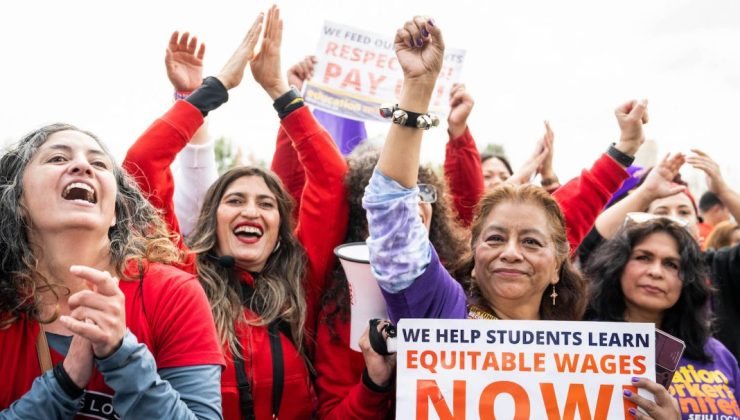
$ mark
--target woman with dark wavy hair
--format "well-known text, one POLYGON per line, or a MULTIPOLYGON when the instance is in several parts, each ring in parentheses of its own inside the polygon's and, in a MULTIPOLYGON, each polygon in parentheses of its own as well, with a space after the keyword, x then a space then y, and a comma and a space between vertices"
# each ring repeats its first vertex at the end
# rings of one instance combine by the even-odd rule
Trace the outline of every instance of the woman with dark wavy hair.
POLYGON ((122 171, 98 138, 69 124, 52 124, 30 133, 0 159, 0 266, 0 368, 5 378, 0 385, 0 418, 68 418, 79 415, 101 418, 221 418, 219 385, 223 359, 205 294, 194 277, 169 265, 180 261, 180 251, 173 245, 165 224, 131 179, 122 171))
MULTIPOLYGON (((319 399, 318 414, 321 419, 372 418, 384 418, 392 414, 391 405, 393 399, 391 370, 386 369, 386 364, 378 363, 375 370, 372 362, 367 363, 368 357, 382 357, 377 355, 364 355, 350 349, 350 299, 347 278, 341 265, 337 263, 326 292, 323 296, 317 336, 317 352, 315 358, 317 393, 319 399), (367 368, 368 373, 364 378, 363 371, 367 368)), ((434 244, 446 268, 452 273, 462 276, 467 267, 468 246, 466 232, 455 223, 445 184, 430 167, 419 167, 419 182, 425 185, 426 193, 419 197, 419 213, 427 229, 430 242, 434 244)), ((349 209, 349 223, 345 243, 364 242, 369 235, 365 211, 362 206, 362 197, 379 158, 379 148, 367 141, 358 146, 348 158, 349 169, 345 179, 349 209)))
POLYGON ((684 341, 686 348, 670 388, 671 394, 677 399, 684 419, 706 416, 736 418, 740 415, 738 404, 740 373, 737 362, 725 346, 711 336, 709 302, 711 290, 707 283, 708 271, 699 245, 685 227, 663 216, 641 223, 630 223, 597 250, 589 261, 586 272, 592 281, 588 318, 605 321, 647 322, 684 341))
MULTIPOLYGON (((624 198, 602 212, 597 218, 593 229, 584 242, 584 249, 578 251, 582 265, 586 266, 591 253, 602 242, 611 238, 622 226, 627 215, 632 212, 645 212, 659 216, 669 216, 683 221, 694 238, 699 244, 698 214, 693 196, 685 185, 680 183, 679 171, 685 162, 705 173, 708 188, 719 196, 735 219, 740 219, 740 193, 731 188, 722 175, 716 162, 701 150, 693 149, 694 154, 687 157, 680 153, 663 159, 645 175, 644 182, 624 198)), ((740 357, 740 336, 737 332, 740 321, 740 244, 723 248, 706 250, 703 254, 703 260, 709 270, 707 278, 716 292, 712 297, 712 307, 714 319, 714 336, 732 352, 736 359, 740 357)))
POLYGON ((172 200, 174 187, 169 166, 203 121, 203 115, 226 101, 227 91, 240 83, 245 63, 250 62, 253 77, 269 95, 306 175, 297 222, 293 217, 293 201, 274 173, 255 167, 239 167, 226 172, 208 190, 195 228, 188 238, 189 250, 179 238, 178 244, 188 251, 187 269, 198 274, 211 304, 214 319, 226 356, 226 366, 221 383, 224 417, 228 419, 257 418, 310 418, 313 408, 310 358, 313 352, 319 298, 324 289, 325 280, 334 263, 333 250, 345 235, 347 216, 343 179, 347 166, 328 133, 315 120, 297 92, 289 87, 280 74, 280 48, 283 24, 277 7, 273 6, 268 13, 260 52, 253 53, 259 30, 247 37, 233 59, 233 65, 227 64, 217 78, 206 78, 203 85, 149 128, 128 152, 124 166, 134 173, 154 204, 164 210, 165 219, 174 233, 180 234, 172 200))

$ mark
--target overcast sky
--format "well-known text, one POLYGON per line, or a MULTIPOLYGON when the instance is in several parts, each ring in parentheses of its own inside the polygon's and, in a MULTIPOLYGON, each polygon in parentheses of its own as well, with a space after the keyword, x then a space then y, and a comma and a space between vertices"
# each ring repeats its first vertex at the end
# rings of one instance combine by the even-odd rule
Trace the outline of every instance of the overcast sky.
MULTIPOLYGON (((740 103, 740 2, 733 0, 709 1, 656 0, 586 1, 407 1, 403 2, 337 1, 294 1, 279 1, 284 19, 283 70, 316 49, 324 19, 391 36, 405 20, 416 14, 432 16, 444 32, 447 45, 468 51, 461 77, 477 101, 469 124, 480 146, 493 141, 504 145, 515 166, 523 161, 543 132, 542 119, 550 120, 556 135, 555 168, 562 179, 576 174, 584 165, 589 164, 619 135, 612 109, 629 98, 648 98, 651 121, 645 130, 658 144, 659 154, 700 146, 718 160, 735 188, 740 188, 739 139, 740 103)), ((257 13, 270 7, 268 1, 62 1, 4 2, 0 6, 0 32, 3 43, 0 73, 4 91, 0 97, 0 140, 15 140, 38 125, 58 121, 70 122, 101 135, 120 160, 139 133, 171 105, 171 91, 162 60, 172 30, 189 30, 207 43, 205 74, 216 73, 237 45, 257 13)), ((271 160, 278 121, 269 98, 248 75, 223 107, 211 115, 211 135, 229 137, 260 159, 271 160)), ((443 127, 425 134, 423 160, 442 162, 447 132, 443 127)), ((383 136, 388 126, 374 123, 367 128, 370 136, 383 136)))

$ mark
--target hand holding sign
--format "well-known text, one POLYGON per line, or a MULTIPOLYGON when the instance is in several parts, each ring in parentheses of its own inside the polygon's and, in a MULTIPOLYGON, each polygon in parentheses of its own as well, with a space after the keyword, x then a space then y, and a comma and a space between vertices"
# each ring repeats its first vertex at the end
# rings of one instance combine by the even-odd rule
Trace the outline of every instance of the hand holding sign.
POLYGON ((629 411, 636 419, 645 420, 678 420, 682 418, 678 405, 678 401, 671 396, 666 388, 646 378, 633 378, 632 382, 638 388, 642 388, 651 392, 655 396, 655 401, 649 400, 639 395, 627 390, 624 391, 624 398, 636 404, 643 412, 630 407, 629 411))

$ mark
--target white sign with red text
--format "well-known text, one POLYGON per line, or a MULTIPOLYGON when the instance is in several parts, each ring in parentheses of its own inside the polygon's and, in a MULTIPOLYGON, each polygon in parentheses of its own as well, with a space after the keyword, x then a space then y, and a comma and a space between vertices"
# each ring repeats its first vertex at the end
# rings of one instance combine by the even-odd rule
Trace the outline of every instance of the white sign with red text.
MULTIPOLYGON (((397 382, 397 419, 620 419, 632 418, 628 411, 635 406, 623 397, 623 391, 638 392, 630 380, 634 377, 655 378, 655 327, 651 324, 594 322, 404 319, 398 325, 397 382)), ((640 389, 639 394, 651 399, 651 394, 640 389)))
MULTIPOLYGON (((395 55, 393 39, 337 23, 326 21, 316 55, 317 61, 313 78, 304 84, 304 98, 306 102, 325 111, 345 117, 360 120, 384 120, 379 114, 379 105, 389 103, 397 103, 403 81, 403 73, 395 55)), ((433 94, 430 110, 441 116, 446 113, 448 106, 448 99, 452 84, 459 80, 465 56, 465 50, 447 48, 442 69, 433 94)))

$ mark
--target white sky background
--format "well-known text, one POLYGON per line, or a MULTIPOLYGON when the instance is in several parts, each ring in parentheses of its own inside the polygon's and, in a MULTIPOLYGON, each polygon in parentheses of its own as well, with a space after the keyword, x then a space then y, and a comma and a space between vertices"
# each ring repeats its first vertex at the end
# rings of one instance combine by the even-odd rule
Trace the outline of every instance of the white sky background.
MULTIPOLYGON (((526 158, 543 131, 542 120, 549 119, 556 134, 555 167, 562 181, 592 162, 619 134, 612 110, 626 99, 648 97, 651 121, 645 132, 659 144, 659 155, 700 146, 719 162, 734 188, 740 188, 739 140, 740 102, 740 2, 733 0, 701 1, 672 0, 570 1, 413 1, 397 2, 292 0, 279 2, 284 21, 283 70, 316 49, 324 19, 390 35, 414 14, 431 15, 443 31, 448 46, 468 50, 462 76, 476 102, 469 124, 480 146, 488 142, 503 143, 515 167, 526 158)), ((136 137, 171 105, 171 91, 162 60, 172 30, 189 30, 206 43, 205 75, 215 74, 237 46, 256 14, 272 3, 265 1, 68 1, 3 2, 0 6, 0 37, 3 41, 0 78, 4 82, 0 99, 0 140, 15 140, 38 125, 58 121, 69 122, 99 134, 120 160, 136 137)), ((270 162, 278 121, 268 97, 247 73, 242 85, 231 91, 231 100, 210 116, 211 135, 229 137, 258 158, 270 162)), ((444 127, 425 134, 422 160, 442 162, 447 135, 444 127)), ((385 136, 386 124, 368 125, 368 136, 385 136)))

